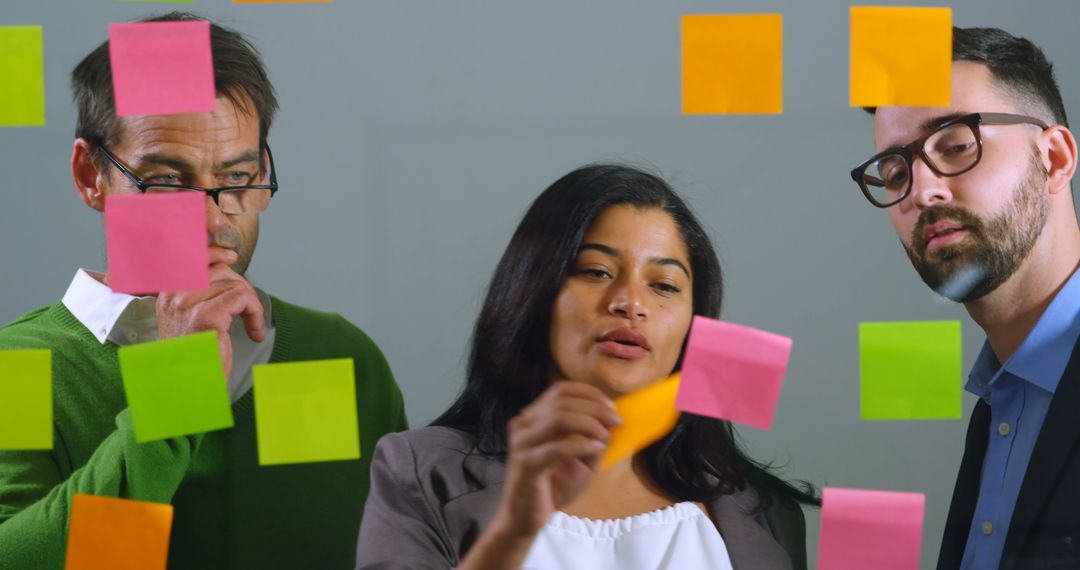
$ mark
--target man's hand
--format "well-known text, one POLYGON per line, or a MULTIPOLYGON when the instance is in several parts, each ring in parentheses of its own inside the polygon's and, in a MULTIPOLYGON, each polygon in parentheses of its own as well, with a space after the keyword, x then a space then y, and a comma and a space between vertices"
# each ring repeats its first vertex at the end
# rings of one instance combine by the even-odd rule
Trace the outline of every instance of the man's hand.
POLYGON ((239 315, 243 318, 248 336, 254 341, 261 342, 265 337, 265 323, 263 307, 253 286, 229 266, 239 258, 233 250, 211 246, 209 250, 210 268, 210 285, 208 290, 200 292, 162 293, 157 297, 156 306, 158 335, 160 339, 175 337, 212 330, 217 332, 224 373, 228 379, 231 372, 232 360, 232 349, 229 330, 234 317, 239 315))

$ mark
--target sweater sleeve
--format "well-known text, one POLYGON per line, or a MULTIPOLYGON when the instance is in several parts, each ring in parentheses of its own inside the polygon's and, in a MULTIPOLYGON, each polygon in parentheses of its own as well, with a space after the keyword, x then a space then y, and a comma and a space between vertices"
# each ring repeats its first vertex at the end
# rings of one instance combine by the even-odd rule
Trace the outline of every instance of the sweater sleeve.
POLYGON ((378 444, 372 461, 370 490, 365 508, 357 546, 357 570, 447 570, 456 564, 449 542, 440 510, 421 485, 412 448, 406 437, 399 434, 390 434, 383 437, 378 444))
POLYGON ((96 449, 88 462, 64 480, 57 459, 65 453, 62 434, 58 434, 54 451, 0 451, 0 570, 64 569, 69 515, 74 494, 80 493, 165 503, 169 503, 181 482, 202 439, 202 434, 140 444, 135 441, 129 411, 125 410, 116 417, 116 428, 96 449))

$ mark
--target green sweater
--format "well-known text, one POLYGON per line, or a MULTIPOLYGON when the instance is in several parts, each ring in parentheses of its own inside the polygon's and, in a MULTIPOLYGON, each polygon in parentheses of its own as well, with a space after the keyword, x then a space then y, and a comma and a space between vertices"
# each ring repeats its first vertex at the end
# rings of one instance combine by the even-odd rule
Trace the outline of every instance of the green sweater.
POLYGON ((141 444, 135 442, 118 367, 116 344, 101 344, 60 302, 31 312, 0 330, 0 350, 49 348, 53 350, 54 449, 50 451, 0 451, 0 570, 60 570, 64 568, 69 510, 75 492, 167 503, 175 506, 168 570, 257 569, 349 569, 355 567, 355 544, 369 484, 369 463, 377 441, 383 434, 407 428, 402 397, 383 355, 369 337, 338 315, 313 311, 271 298, 277 335, 270 362, 278 362, 353 357, 355 365, 362 459, 357 460, 262 467, 258 466, 253 396, 250 390, 233 405, 235 428, 141 444))

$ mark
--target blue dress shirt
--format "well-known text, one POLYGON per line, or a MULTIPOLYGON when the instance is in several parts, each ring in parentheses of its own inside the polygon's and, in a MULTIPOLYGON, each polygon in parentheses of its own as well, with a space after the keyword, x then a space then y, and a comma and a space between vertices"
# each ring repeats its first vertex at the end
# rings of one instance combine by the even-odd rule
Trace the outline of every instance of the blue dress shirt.
POLYGON ((1080 335, 1080 271, 1076 271, 1058 293, 1015 353, 1001 366, 987 341, 983 347, 971 372, 965 389, 983 399, 990 405, 991 415, 989 441, 982 468, 979 495, 962 562, 963 570, 993 569, 999 567, 1005 541, 1022 482, 1048 408, 1080 335))

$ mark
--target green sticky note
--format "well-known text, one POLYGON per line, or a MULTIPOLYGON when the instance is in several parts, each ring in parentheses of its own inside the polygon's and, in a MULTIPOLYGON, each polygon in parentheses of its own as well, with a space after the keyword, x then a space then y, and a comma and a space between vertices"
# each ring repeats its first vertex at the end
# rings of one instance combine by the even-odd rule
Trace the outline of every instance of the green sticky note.
POLYGON ((221 362, 216 332, 212 331, 119 348, 120 369, 135 432, 135 440, 140 443, 228 428, 234 425, 229 394, 221 362))
POLYGON ((0 351, 0 450, 45 450, 53 448, 52 362, 50 349, 36 350, 22 350, 0 351))
POLYGON ((0 26, 0 126, 40 126, 45 124, 45 101, 42 26, 0 26))
POLYGON ((253 368, 254 396, 258 442, 259 464, 264 465, 358 459, 360 452, 354 366, 353 359, 325 360, 259 365, 253 368))
POLYGON ((961 324, 957 321, 930 321, 926 322, 897 322, 859 323, 861 419, 869 420, 961 419, 962 366, 961 324))

